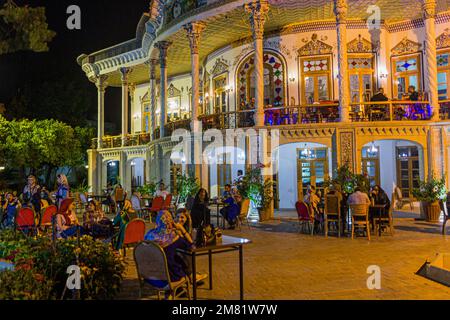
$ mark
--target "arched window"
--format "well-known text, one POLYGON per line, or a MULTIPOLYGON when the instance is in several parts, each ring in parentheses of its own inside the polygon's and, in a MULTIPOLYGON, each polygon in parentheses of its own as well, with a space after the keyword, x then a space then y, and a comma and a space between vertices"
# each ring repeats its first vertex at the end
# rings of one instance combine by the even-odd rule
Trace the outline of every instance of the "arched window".
MULTIPOLYGON (((264 52, 264 105, 280 106, 285 103, 285 68, 281 58, 272 52, 264 52)), ((242 62, 238 70, 237 77, 238 97, 239 105, 243 102, 248 103, 255 97, 256 89, 256 84, 254 72, 254 56, 252 54, 242 62)))

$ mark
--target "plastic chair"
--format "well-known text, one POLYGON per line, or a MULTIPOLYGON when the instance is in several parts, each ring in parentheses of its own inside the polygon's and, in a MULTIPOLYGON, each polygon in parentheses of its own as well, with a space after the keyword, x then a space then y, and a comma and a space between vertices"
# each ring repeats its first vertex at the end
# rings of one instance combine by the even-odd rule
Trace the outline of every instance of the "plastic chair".
POLYGON ((15 222, 16 224, 16 229, 21 231, 25 233, 25 231, 28 232, 31 230, 34 234, 36 229, 35 216, 34 211, 30 208, 23 208, 21 209, 20 209, 16 216, 15 222))
POLYGON ((366 229, 367 236, 369 241, 370 241, 370 225, 368 216, 369 210, 369 206, 366 204, 351 204, 350 207, 352 219, 352 239, 354 239, 354 231, 356 226, 364 226, 362 227, 366 229))
POLYGON ((311 213, 310 207, 304 202, 299 200, 296 204, 296 210, 298 215, 299 227, 299 232, 303 229, 304 229, 305 224, 307 224, 310 230, 312 236, 314 233, 314 217, 311 213))
POLYGON ((166 256, 164 251, 156 242, 146 241, 138 244, 134 250, 134 256, 139 284, 139 296, 142 297, 144 286, 146 284, 157 291, 158 300, 161 300, 161 293, 170 293, 173 299, 178 298, 181 294, 186 293, 189 300, 190 300, 190 282, 189 277, 186 276, 177 282, 172 282, 170 279, 170 275, 166 256), (145 280, 152 280, 162 282, 161 286, 152 285, 145 280), (182 289, 178 294, 176 293, 181 289, 182 289))
POLYGON ((173 197, 172 194, 168 194, 164 200, 162 207, 163 210, 167 210, 171 207, 172 197, 173 197))
POLYGON ((141 219, 134 219, 127 224, 125 228, 124 240, 122 246, 123 251, 123 255, 126 256, 126 248, 129 247, 133 246, 143 241, 144 240, 145 232, 145 221, 141 219))
POLYGON ((341 235, 341 214, 339 197, 337 195, 333 194, 328 194, 325 199, 324 217, 325 231, 325 236, 328 237, 328 233, 329 229, 328 230, 329 223, 337 223, 338 237, 342 236, 341 235))
POLYGON ((238 216, 237 223, 241 231, 241 227, 245 219, 247 222, 248 228, 251 229, 250 223, 248 219, 248 213, 250 206, 250 199, 243 199, 241 203, 241 206, 240 215, 238 216))
POLYGON ((52 227, 52 220, 53 216, 57 214, 58 210, 58 209, 56 206, 52 205, 53 206, 48 206, 45 210, 42 215, 41 220, 39 225, 40 229, 46 230, 47 228, 52 227))

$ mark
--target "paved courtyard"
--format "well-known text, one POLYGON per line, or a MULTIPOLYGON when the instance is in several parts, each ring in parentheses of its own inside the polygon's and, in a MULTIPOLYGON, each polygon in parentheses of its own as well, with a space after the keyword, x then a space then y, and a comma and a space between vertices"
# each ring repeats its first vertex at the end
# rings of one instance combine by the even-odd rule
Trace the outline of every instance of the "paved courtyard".
MULTIPOLYGON (((249 238, 254 242, 244 248, 245 270, 245 299, 270 300, 284 299, 288 300, 307 299, 450 299, 450 288, 421 277, 415 274, 422 264, 439 252, 450 252, 450 235, 445 237, 440 234, 440 225, 414 220, 415 214, 396 212, 395 217, 395 236, 384 235, 380 238, 373 236, 370 242, 365 238, 339 238, 332 236, 326 239, 323 235, 312 236, 298 233, 296 221, 292 217, 292 212, 283 212, 278 220, 253 226, 250 231, 246 226, 241 230, 225 231, 226 235, 249 238), (367 269, 371 264, 381 267, 381 290, 368 290, 366 283, 368 276, 367 269)), ((214 291, 207 290, 207 282, 198 289, 199 299, 231 300, 239 298, 238 252, 232 252, 213 256, 214 269, 213 273, 214 291)), ((138 283, 136 279, 136 272, 131 250, 127 254, 128 267, 120 299, 138 299, 138 283)), ((208 272, 207 257, 201 257, 198 264, 201 272, 208 272)))

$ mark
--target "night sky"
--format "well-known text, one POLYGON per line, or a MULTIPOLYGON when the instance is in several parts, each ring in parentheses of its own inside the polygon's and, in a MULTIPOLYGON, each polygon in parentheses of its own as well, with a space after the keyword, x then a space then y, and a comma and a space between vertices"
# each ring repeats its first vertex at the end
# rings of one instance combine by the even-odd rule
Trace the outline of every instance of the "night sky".
MULTIPOLYGON (((50 51, 45 53, 23 52, 0 56, 0 101, 7 104, 17 91, 28 82, 35 80, 49 81, 61 78, 62 74, 66 78, 82 82, 87 82, 86 90, 79 93, 91 96, 96 107, 96 90, 95 85, 90 83, 75 59, 82 53, 88 54, 134 38, 139 20, 143 13, 148 10, 150 0, 131 0, 127 1, 109 0, 16 0, 17 5, 28 4, 32 6, 46 6, 47 21, 51 30, 55 31, 57 35, 50 44, 50 51), (69 30, 66 26, 66 21, 69 16, 66 12, 68 6, 75 4, 81 7, 81 30, 69 30)), ((114 122, 120 129, 120 89, 107 89, 105 121, 114 122)), ((96 118, 96 110, 92 110, 91 120, 96 118)))

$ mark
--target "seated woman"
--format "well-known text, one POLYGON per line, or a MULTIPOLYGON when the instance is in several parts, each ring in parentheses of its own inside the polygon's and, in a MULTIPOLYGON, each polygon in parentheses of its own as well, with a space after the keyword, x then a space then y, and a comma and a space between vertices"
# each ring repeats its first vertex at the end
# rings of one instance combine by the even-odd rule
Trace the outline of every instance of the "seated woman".
POLYGON ((203 188, 201 188, 196 195, 191 209, 191 213, 193 228, 197 229, 201 226, 205 225, 210 224, 210 216, 209 201, 209 197, 207 191, 203 188))
MULTIPOLYGON (((390 207, 390 202, 389 198, 386 193, 379 185, 375 185, 372 189, 370 196, 372 204, 375 205, 383 205, 384 209, 382 213, 384 216, 388 215, 390 207)), ((374 226, 374 218, 378 216, 379 212, 379 208, 370 208, 369 211, 369 220, 372 221, 372 226, 374 226)))
POLYGON ((316 222, 321 223, 323 222, 323 218, 321 212, 320 214, 319 207, 320 199, 318 195, 316 194, 316 190, 315 186, 309 184, 308 188, 307 193, 304 197, 304 202, 310 206, 314 214, 315 220, 316 222))
POLYGON ((78 232, 82 235, 86 234, 84 228, 79 225, 79 222, 75 212, 75 207, 73 199, 69 198, 65 198, 61 203, 60 208, 56 216, 56 237, 65 239, 71 237, 76 236, 78 232))
MULTIPOLYGON (((174 223, 172 216, 169 211, 160 211, 157 216, 156 221, 156 227, 148 231, 148 232, 145 236, 145 240, 150 241, 154 241, 162 247, 166 255, 170 278, 172 282, 176 282, 191 274, 192 272, 183 259, 181 259, 177 253, 177 249, 189 249, 192 245, 192 240, 183 226, 178 223, 174 223)), ((166 287, 168 283, 164 281, 151 279, 145 279, 148 283, 155 287, 162 288, 166 287)))
POLYGON ((188 211, 186 209, 182 208, 177 211, 176 219, 176 223, 180 224, 186 230, 187 234, 178 234, 183 237, 184 237, 190 242, 192 242, 192 220, 190 214, 186 212, 188 211))
POLYGON ((116 233, 114 242, 115 242, 114 248, 117 250, 121 250, 125 235, 125 229, 127 224, 132 220, 136 213, 132 207, 130 200, 125 200, 123 206, 122 211, 118 212, 112 223, 114 227, 118 227, 118 232, 116 233))
POLYGON ((240 207, 235 200, 232 195, 231 190, 231 185, 225 185, 225 190, 223 194, 223 203, 226 205, 220 211, 220 213, 228 223, 230 225, 230 229, 235 229, 236 219, 239 215, 240 211, 240 207))

